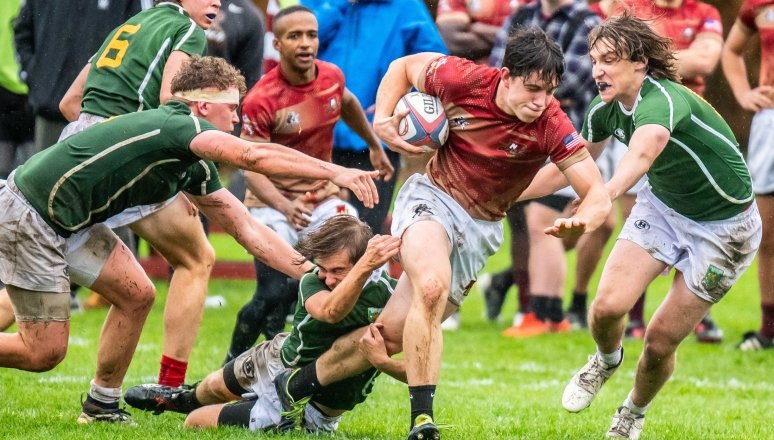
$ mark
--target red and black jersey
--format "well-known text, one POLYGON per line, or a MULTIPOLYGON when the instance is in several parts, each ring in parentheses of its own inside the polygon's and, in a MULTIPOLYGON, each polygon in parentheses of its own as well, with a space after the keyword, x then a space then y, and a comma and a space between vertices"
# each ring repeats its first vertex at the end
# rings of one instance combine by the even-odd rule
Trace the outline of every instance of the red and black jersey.
POLYGON ((558 101, 554 98, 543 114, 533 122, 527 123, 505 113, 496 106, 495 98, 500 78, 499 69, 478 65, 468 60, 451 56, 434 59, 428 66, 423 86, 424 92, 436 96, 441 100, 450 123, 450 134, 447 142, 428 163, 427 172, 432 181, 451 196, 476 219, 498 220, 505 216, 505 211, 512 206, 548 158, 555 163, 560 163, 582 148, 583 144, 569 119, 561 109, 558 101))

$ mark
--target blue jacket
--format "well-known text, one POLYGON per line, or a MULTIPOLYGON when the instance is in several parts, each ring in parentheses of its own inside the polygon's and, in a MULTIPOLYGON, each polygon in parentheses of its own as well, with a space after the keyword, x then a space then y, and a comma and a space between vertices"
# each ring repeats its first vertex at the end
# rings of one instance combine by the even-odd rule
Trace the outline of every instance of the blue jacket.
MULTIPOLYGON (((314 10, 318 18, 320 43, 319 58, 338 65, 345 74, 347 88, 358 98, 370 121, 372 121, 377 87, 392 61, 400 57, 421 52, 433 52, 448 53, 428 9, 421 0, 360 0, 354 3, 347 0, 302 0, 302 4, 314 10)), ((341 121, 335 127, 334 148, 359 151, 368 149, 366 143, 341 121)))

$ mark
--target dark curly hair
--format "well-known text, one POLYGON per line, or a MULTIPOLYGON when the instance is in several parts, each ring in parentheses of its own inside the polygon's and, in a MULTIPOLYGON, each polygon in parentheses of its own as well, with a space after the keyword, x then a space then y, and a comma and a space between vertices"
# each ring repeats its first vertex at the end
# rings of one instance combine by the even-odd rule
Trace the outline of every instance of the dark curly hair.
POLYGON ((219 90, 225 90, 231 87, 235 87, 239 89, 240 97, 246 93, 245 79, 238 70, 223 59, 218 57, 206 56, 192 56, 183 66, 172 79, 171 86, 171 91, 173 94, 180 91, 190 91, 192 90, 213 87, 219 90))

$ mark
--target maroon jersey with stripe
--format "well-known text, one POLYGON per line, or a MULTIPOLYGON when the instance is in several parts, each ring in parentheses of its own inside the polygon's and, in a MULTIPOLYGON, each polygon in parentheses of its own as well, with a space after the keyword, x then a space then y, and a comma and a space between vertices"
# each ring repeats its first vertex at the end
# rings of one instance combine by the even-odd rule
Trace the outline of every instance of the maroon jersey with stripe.
MULTIPOLYGON (((311 82, 303 85, 291 85, 284 76, 278 65, 260 79, 244 98, 242 106, 242 136, 248 138, 260 138, 289 147, 321 160, 330 162, 332 157, 333 139, 333 129, 341 114, 341 105, 345 84, 344 75, 337 66, 320 60, 316 60, 317 77, 311 82)), ((275 186, 292 199, 292 193, 299 195, 318 185, 316 180, 277 178, 269 178, 275 186)), ((257 206, 252 199, 248 197, 245 203, 249 206, 257 206)))
POLYGON ((441 100, 450 123, 450 133, 447 142, 428 163, 427 172, 432 181, 451 196, 469 213, 475 218, 494 221, 503 218, 506 210, 512 206, 548 158, 555 163, 560 163, 582 148, 583 144, 569 119, 561 109, 558 101, 554 98, 543 114, 533 122, 527 123, 505 113, 496 106, 495 97, 500 78, 499 69, 482 66, 458 57, 444 56, 436 59, 428 65, 423 86, 424 92, 436 96, 441 100))

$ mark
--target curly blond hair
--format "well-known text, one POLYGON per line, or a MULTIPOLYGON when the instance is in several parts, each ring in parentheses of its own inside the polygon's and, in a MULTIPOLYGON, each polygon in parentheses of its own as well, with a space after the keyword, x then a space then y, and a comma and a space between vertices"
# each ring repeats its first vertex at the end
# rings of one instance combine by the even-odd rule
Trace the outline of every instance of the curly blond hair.
POLYGON ((241 97, 246 93, 246 88, 245 79, 238 70, 223 59, 218 57, 206 56, 192 56, 183 66, 172 79, 171 86, 171 91, 173 94, 177 92, 208 88, 215 88, 218 90, 225 90, 232 87, 238 88, 241 97))

